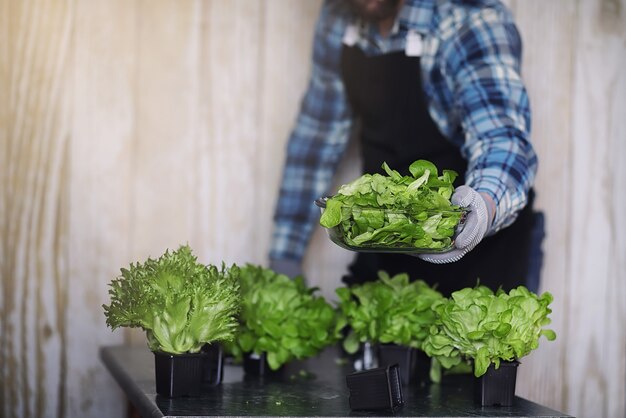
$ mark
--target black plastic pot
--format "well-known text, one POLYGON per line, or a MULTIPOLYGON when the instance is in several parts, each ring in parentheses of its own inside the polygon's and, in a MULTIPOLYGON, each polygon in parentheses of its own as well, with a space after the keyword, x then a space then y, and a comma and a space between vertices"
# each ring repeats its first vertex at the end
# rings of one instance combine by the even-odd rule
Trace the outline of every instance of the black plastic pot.
POLYGON ((402 385, 397 364, 389 366, 371 369, 353 373, 346 376, 346 382, 350 393, 349 398, 349 405, 352 410, 389 410, 394 411, 402 406, 404 403, 402 391, 402 385))
POLYGON ((278 370, 272 370, 269 365, 267 361, 266 353, 257 354, 255 353, 245 353, 243 357, 243 365, 244 373, 249 376, 257 376, 261 377, 268 376, 274 376, 280 374, 282 371, 280 367, 278 370))
POLYGON ((430 377, 431 361, 433 360, 423 351, 415 348, 416 354, 416 382, 424 382, 431 383, 430 377))
POLYGON ((383 344, 378 347, 378 362, 381 367, 398 364, 400 377, 403 385, 408 385, 416 380, 417 350, 410 347, 393 344, 383 344))
POLYGON ((160 352, 154 352, 155 360, 155 368, 156 388, 157 394, 168 397, 194 396, 201 393, 204 373, 204 367, 207 354, 203 353, 172 354, 160 352))
POLYGON ((224 358, 222 346, 218 343, 214 343, 212 344, 205 344, 202 348, 201 352, 206 354, 205 359, 204 357, 203 383, 212 386, 220 384, 223 378, 223 360, 224 358))
POLYGON ((482 406, 512 406, 514 401, 517 369, 520 363, 517 361, 506 362, 502 361, 497 371, 492 363, 484 375, 477 379, 475 386, 475 401, 482 406))
POLYGON ((431 358, 426 355, 423 351, 414 348, 392 344, 387 344, 378 346, 378 362, 380 367, 394 364, 398 364, 403 385, 407 385, 420 382, 430 382, 429 376, 431 364, 431 358))

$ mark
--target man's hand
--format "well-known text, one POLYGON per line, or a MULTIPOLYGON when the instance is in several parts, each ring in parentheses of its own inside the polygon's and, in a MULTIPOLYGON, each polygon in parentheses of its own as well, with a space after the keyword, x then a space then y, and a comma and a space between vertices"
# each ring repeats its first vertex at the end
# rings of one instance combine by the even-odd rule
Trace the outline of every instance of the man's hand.
POLYGON ((426 253, 417 255, 420 259, 437 264, 456 262, 475 247, 484 237, 491 227, 495 213, 495 204, 490 196, 477 192, 469 186, 464 185, 457 188, 451 198, 452 203, 459 206, 470 209, 463 229, 458 235, 455 240, 455 248, 444 253, 426 253))

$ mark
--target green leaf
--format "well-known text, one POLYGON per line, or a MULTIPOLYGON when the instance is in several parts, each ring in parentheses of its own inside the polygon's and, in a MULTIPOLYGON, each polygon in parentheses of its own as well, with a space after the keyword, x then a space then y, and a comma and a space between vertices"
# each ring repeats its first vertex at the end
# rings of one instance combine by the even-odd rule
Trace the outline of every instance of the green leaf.
POLYGON ((340 224, 342 217, 341 209, 342 207, 342 202, 331 198, 326 201, 326 207, 322 213, 320 221, 321 225, 330 228, 334 227, 340 224))
POLYGON ((431 363, 430 371, 429 372, 429 376, 432 382, 436 383, 440 383, 441 381, 441 366, 439 362, 438 362, 436 358, 432 358, 431 363))
POLYGON ((279 359, 279 356, 277 352, 269 352, 266 357, 268 364, 272 370, 277 370, 282 364, 279 359))
POLYGON ((382 167, 389 177, 393 180, 399 180, 403 177, 396 171, 391 169, 390 168, 385 161, 382 165, 382 167))
POLYGON ((467 338, 471 340, 478 340, 482 339, 485 333, 482 331, 472 331, 467 334, 467 338))
POLYGON ((354 354, 358 351, 360 342, 358 338, 354 332, 350 332, 346 338, 343 342, 343 347, 346 352, 350 354, 354 354))
POLYGON ((489 353, 487 347, 481 347, 478 351, 474 359, 475 368, 474 373, 477 378, 485 374, 490 364, 489 353))
POLYGON ((498 326, 498 328, 494 331, 494 335, 499 338, 503 338, 504 337, 510 332, 511 328, 512 328, 510 324, 506 323, 503 323, 498 326))
POLYGON ((436 166, 432 163, 426 160, 418 160, 409 165, 409 170, 413 176, 413 177, 417 178, 421 177, 424 173, 428 171, 433 177, 438 177, 438 172, 436 166))

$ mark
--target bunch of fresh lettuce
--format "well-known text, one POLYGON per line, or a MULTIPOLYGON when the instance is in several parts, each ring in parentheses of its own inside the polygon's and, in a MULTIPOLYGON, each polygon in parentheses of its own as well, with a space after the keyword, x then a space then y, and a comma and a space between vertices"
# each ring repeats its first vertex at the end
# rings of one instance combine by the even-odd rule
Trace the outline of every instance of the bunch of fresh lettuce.
POLYGON ((240 315, 240 326, 234 341, 227 345, 227 350, 239 361, 245 353, 267 354, 267 361, 271 369, 276 370, 286 363, 295 359, 304 359, 315 355, 325 347, 338 341, 340 337, 340 332, 335 309, 321 296, 315 296, 316 288, 307 288, 302 277, 291 279, 285 275, 279 274, 270 269, 248 264, 241 267, 240 282, 242 308, 240 315))
POLYGON ((189 246, 182 246, 177 250, 172 252, 168 250, 158 259, 149 258, 143 263, 131 263, 129 269, 121 268, 121 275, 111 282, 109 292, 111 300, 110 305, 103 305, 107 325, 113 329, 120 327, 140 327, 146 331, 149 346, 152 351, 159 351, 174 354, 199 352, 202 346, 207 343, 232 340, 237 327, 237 316, 239 308, 238 278, 239 270, 235 265, 227 269, 223 264, 220 269, 211 265, 207 266, 198 262, 189 246))
POLYGON ((375 343, 392 343, 409 347, 420 348, 435 320, 435 315, 431 307, 435 302, 445 299, 440 293, 421 280, 410 282, 407 273, 398 274, 391 278, 386 271, 378 271, 379 280, 337 289, 336 292, 339 298, 339 309, 345 323, 351 328, 343 344, 344 348, 349 354, 357 351, 360 343, 366 342, 375 343))
MULTIPOLYGON (((542 335, 551 341, 557 337, 554 331, 542 328, 551 322, 548 316, 551 312, 549 305, 554 298, 547 291, 539 297, 521 285, 507 293, 501 290, 495 294, 486 286, 477 286, 473 288, 466 288, 452 293, 451 298, 441 300, 432 306, 436 316, 435 324, 430 328, 430 333, 423 345, 423 350, 445 368, 456 366, 464 360, 473 360, 475 377, 479 377, 486 373, 488 367, 492 362, 497 369, 502 361, 512 361, 525 356, 538 347, 538 340, 542 335)), ((440 381, 440 368, 431 368, 431 380, 440 381)))
POLYGON ((366 174, 348 184, 341 186, 336 195, 328 199, 319 223, 326 228, 339 227, 345 243, 351 246, 362 247, 372 246, 421 248, 428 249, 444 249, 451 245, 453 235, 462 215, 457 206, 452 205, 450 199, 454 190, 453 183, 458 174, 451 170, 444 170, 440 177, 434 164, 425 160, 417 160, 409 166, 410 176, 403 176, 383 162, 383 168, 387 175, 375 174, 366 174))

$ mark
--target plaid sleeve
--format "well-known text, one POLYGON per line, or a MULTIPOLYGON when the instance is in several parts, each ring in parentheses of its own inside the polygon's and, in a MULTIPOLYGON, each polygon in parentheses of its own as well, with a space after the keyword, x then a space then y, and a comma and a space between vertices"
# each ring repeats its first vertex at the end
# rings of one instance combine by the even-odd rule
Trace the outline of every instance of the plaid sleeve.
POLYGON ((453 91, 455 111, 459 118, 464 134, 464 143, 461 150, 468 163, 466 183, 478 191, 488 193, 494 200, 497 207, 492 233, 511 224, 526 204, 529 190, 534 181, 537 167, 537 157, 529 140, 530 126, 530 107, 527 93, 520 75, 521 55, 521 40, 514 22, 506 10, 485 8, 469 17, 465 24, 453 34, 444 47, 446 81, 453 91))
POLYGON ((346 100, 343 84, 340 75, 340 60, 344 23, 340 13, 341 1, 326 1, 316 26, 313 50, 313 66, 309 85, 302 102, 295 126, 288 140, 285 165, 283 169, 281 186, 274 216, 274 228, 270 252, 270 259, 281 259, 302 260, 314 227, 319 217, 319 209, 314 204, 314 200, 328 192, 337 165, 347 145, 351 123, 351 113, 346 100))

